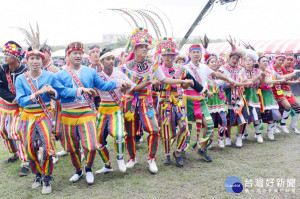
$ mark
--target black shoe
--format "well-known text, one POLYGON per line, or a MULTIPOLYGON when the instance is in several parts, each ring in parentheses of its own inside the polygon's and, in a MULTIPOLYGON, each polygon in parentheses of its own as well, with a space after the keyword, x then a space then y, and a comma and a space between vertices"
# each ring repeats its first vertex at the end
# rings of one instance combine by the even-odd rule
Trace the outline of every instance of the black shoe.
POLYGON ((208 155, 205 153, 207 152, 205 152, 200 149, 198 149, 198 153, 203 157, 205 158, 203 159, 209 162, 212 162, 212 158, 208 155))
POLYGON ((187 158, 186 153, 187 152, 183 151, 181 152, 181 156, 184 160, 185 159, 187 158))
POLYGON ((27 176, 30 172, 29 168, 27 167, 29 166, 22 166, 21 171, 20 169, 19 175, 20 177, 27 176))
POLYGON ((19 156, 17 155, 12 157, 11 157, 6 160, 5 160, 1 163, 6 164, 14 162, 19 159, 19 156))
POLYGON ((170 165, 171 163, 170 156, 169 156, 165 158, 163 163, 166 165, 170 165))
POLYGON ((184 165, 183 160, 183 158, 181 156, 177 157, 176 156, 175 152, 174 150, 173 155, 176 161, 176 165, 179 167, 182 167, 184 165))

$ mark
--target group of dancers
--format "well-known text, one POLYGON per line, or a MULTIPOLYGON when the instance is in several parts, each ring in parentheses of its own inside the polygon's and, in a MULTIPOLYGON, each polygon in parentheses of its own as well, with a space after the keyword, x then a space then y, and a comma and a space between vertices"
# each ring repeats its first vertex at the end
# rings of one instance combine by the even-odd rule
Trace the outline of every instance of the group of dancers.
POLYGON ((58 154, 69 154, 76 173, 68 180, 75 183, 85 174, 88 185, 95 183, 92 168, 97 152, 104 163, 103 168, 95 172, 101 174, 113 171, 107 145, 108 134, 113 137, 119 171, 124 172, 137 164, 136 149, 145 132, 147 134, 149 171, 154 174, 158 172, 156 156, 157 148, 161 136, 165 154, 164 165, 170 165, 172 155, 178 167, 183 167, 189 145, 196 149, 200 156, 208 162, 212 162, 212 158, 207 152, 212 143, 214 128, 218 129, 218 144, 221 148, 231 145, 232 127, 237 125, 236 147, 243 147, 243 139, 247 138, 247 125, 253 123, 258 143, 263 143, 262 131, 263 123, 267 123, 267 135, 270 140, 274 140, 274 132, 279 130, 289 133, 286 123, 289 116, 292 115, 290 130, 298 135, 297 124, 300 111, 300 106, 293 95, 289 84, 299 83, 300 79, 294 80, 295 73, 292 66, 294 57, 278 54, 269 64, 267 55, 257 53, 250 45, 245 47, 237 46, 233 40, 229 40, 231 47, 225 54, 227 61, 223 64, 220 60, 217 52, 209 49, 209 40, 205 36, 202 45, 190 45, 187 59, 179 54, 179 50, 172 38, 162 38, 155 43, 148 30, 141 27, 132 32, 125 51, 120 54, 121 64, 115 68, 115 53, 110 49, 101 49, 96 44, 88 48, 92 65, 86 66, 81 64, 84 52, 82 42, 71 42, 66 49, 67 64, 61 68, 51 65, 51 48, 45 44, 40 44, 38 31, 30 33, 23 28, 29 47, 26 53, 19 44, 9 40, 3 47, 5 64, 0 67, 0 134, 7 149, 13 155, 4 162, 9 163, 18 159, 22 160, 20 176, 28 175, 29 169, 36 175, 31 188, 36 189, 42 185, 42 194, 52 193, 51 185, 53 165, 58 159, 58 154), (196 123, 197 140, 191 144, 192 123, 196 123), (130 158, 125 165, 124 156, 126 147, 130 158), (56 151, 57 139, 63 148, 61 152, 56 151), (148 54, 150 47, 156 48, 154 56, 148 54), (174 142, 176 146, 175 151, 171 152, 171 147, 174 142), (24 57, 27 65, 20 64, 24 57), (82 167, 83 157, 86 162, 82 167))

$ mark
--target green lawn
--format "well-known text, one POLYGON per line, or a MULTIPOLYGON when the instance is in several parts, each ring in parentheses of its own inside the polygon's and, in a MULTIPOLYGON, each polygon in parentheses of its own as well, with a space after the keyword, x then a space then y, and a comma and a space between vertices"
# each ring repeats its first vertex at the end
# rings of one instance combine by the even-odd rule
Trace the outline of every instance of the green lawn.
MULTIPOLYGON (((154 175, 150 174, 148 170, 147 157, 147 145, 145 141, 137 153, 138 165, 133 169, 129 170, 124 174, 118 172, 111 137, 109 140, 109 146, 113 168, 115 172, 104 175, 95 175, 95 184, 91 186, 86 185, 85 177, 75 184, 73 184, 68 181, 74 172, 72 165, 68 156, 61 157, 58 163, 54 165, 53 177, 56 179, 52 183, 53 194, 46 196, 41 196, 41 189, 32 190, 31 185, 34 178, 32 174, 26 177, 20 178, 18 175, 20 167, 18 162, 7 165, 0 164, 0 198, 110 198, 300 198, 300 149, 299 145, 300 141, 300 137, 293 133, 287 134, 275 134, 275 141, 268 141, 266 133, 266 127, 263 133, 264 143, 258 144, 254 138, 254 130, 251 124, 248 128, 249 138, 244 143, 243 148, 228 147, 222 150, 217 147, 217 132, 215 135, 213 146, 209 153, 213 158, 213 163, 207 163, 200 158, 196 151, 190 148, 187 153, 188 158, 185 162, 185 166, 181 168, 176 167, 173 158, 171 166, 164 166, 162 163, 164 157, 162 143, 160 142, 157 155, 157 162, 159 170, 158 174, 154 175), (249 188, 250 193, 243 192, 239 194, 232 194, 227 192, 224 187, 224 183, 227 178, 232 175, 240 178, 245 188, 245 179, 252 179, 254 187, 256 180, 263 179, 264 182, 271 178, 275 179, 275 183, 271 193, 258 193, 258 190, 263 191, 266 185, 262 188, 253 187, 249 188), (295 193, 287 192, 284 189, 274 194, 274 187, 276 187, 276 179, 295 179, 295 193)), ((8 155, 1 141, 0 150, 0 160, 6 159, 8 155)), ((103 166, 98 155, 95 161, 93 172, 103 166)), ((195 131, 193 131, 193 136, 192 140, 195 140, 195 131)), ((62 147, 57 142, 59 152, 62 147)), ((126 150, 125 158, 127 161, 128 155, 126 150)), ((298 120, 298 125, 300 128, 300 123, 298 120)))

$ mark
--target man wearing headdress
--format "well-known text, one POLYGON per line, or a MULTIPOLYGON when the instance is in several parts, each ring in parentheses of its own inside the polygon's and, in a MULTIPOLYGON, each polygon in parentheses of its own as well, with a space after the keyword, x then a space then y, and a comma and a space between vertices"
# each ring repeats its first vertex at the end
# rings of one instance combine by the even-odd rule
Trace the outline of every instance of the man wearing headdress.
POLYGON ((90 94, 96 95, 94 88, 105 91, 109 91, 114 89, 123 87, 126 88, 130 86, 128 82, 123 80, 116 80, 108 82, 104 81, 98 74, 95 69, 81 65, 82 58, 84 53, 83 48, 83 44, 80 42, 71 42, 67 48, 67 54, 70 64, 64 69, 56 74, 58 80, 67 88, 78 88, 79 92, 76 97, 64 97, 60 98, 62 107, 61 119, 63 142, 64 149, 70 153, 70 158, 72 163, 75 168, 76 172, 69 180, 71 182, 77 182, 83 174, 81 164, 80 141, 84 151, 84 155, 86 159, 86 167, 85 165, 86 179, 88 184, 94 184, 94 178, 92 170, 92 167, 98 146, 96 136, 96 119, 95 106, 92 99, 92 96, 88 94, 81 94, 81 90, 85 88, 90 88, 90 94))
POLYGON ((28 175, 29 172, 27 159, 22 140, 20 139, 19 130, 20 126, 19 125, 21 109, 17 103, 16 96, 15 82, 17 77, 28 70, 26 66, 20 63, 25 55, 25 52, 19 44, 13 41, 9 41, 3 46, 2 50, 4 57, 5 64, 0 67, 0 136, 3 140, 6 148, 12 155, 11 157, 4 161, 4 163, 9 163, 14 161, 19 158, 22 162, 22 167, 19 175, 22 176, 28 175), (18 147, 16 141, 20 141, 19 145, 18 147))
MULTIPOLYGON (((126 166, 128 168, 133 168, 137 162, 136 157, 136 143, 135 136, 138 129, 137 128, 139 124, 136 118, 140 116, 141 124, 143 125, 143 129, 149 133, 148 140, 148 150, 149 154, 148 163, 150 172, 154 174, 158 172, 158 169, 156 165, 155 159, 160 133, 158 122, 157 112, 155 108, 152 90, 152 84, 150 84, 146 87, 138 92, 127 91, 123 96, 123 101, 125 117, 125 127, 127 134, 125 138, 130 158, 126 166)), ((127 75, 130 80, 137 84, 137 85, 151 80, 155 77, 154 85, 159 85, 159 81, 166 84, 193 84, 191 80, 180 80, 168 78, 166 77, 158 66, 158 62, 147 58, 146 59, 149 48, 153 41, 153 39, 146 28, 145 30, 141 27, 133 31, 127 46, 126 49, 130 52, 126 63, 122 66, 121 71, 127 75)))
MULTIPOLYGON (((189 129, 191 133, 192 129, 192 123, 196 121, 197 135, 197 141, 195 144, 195 148, 197 148, 201 128, 204 128, 204 131, 200 141, 201 148, 198 149, 198 152, 206 161, 211 162, 212 158, 206 153, 207 149, 212 143, 212 136, 214 125, 212 118, 205 102, 205 97, 204 93, 200 93, 196 92, 193 88, 190 87, 184 91, 184 96, 185 104, 187 108, 187 114, 189 125, 189 129)), ((219 73, 212 70, 206 65, 200 63, 202 55, 202 49, 200 45, 191 45, 189 49, 189 55, 188 60, 184 66, 185 69, 205 88, 207 88, 207 84, 208 78, 211 75, 215 77, 232 83, 232 80, 231 80, 219 73)), ((210 92, 207 97, 212 97, 210 92)), ((190 142, 190 138, 188 138, 188 143, 190 142)))
MULTIPOLYGON (((188 130, 187 114, 185 108, 185 104, 183 100, 183 88, 187 88, 191 85, 181 85, 179 84, 175 85, 161 84, 161 87, 159 103, 159 117, 161 133, 162 138, 165 151, 165 156, 164 165, 171 165, 170 151, 172 140, 177 138, 177 149, 173 153, 176 163, 177 167, 182 167, 184 163, 181 154, 182 149, 186 142, 186 137, 190 134, 188 130), (179 127, 179 131, 177 132, 177 127, 179 127)), ((156 46, 156 53, 163 62, 160 66, 159 66, 166 77, 177 79, 189 79, 193 80, 194 85, 191 87, 197 92, 204 92, 202 85, 197 82, 192 75, 189 74, 186 69, 185 69, 178 64, 173 64, 173 61, 179 51, 177 46, 172 40, 172 38, 165 37, 158 42, 156 46)))

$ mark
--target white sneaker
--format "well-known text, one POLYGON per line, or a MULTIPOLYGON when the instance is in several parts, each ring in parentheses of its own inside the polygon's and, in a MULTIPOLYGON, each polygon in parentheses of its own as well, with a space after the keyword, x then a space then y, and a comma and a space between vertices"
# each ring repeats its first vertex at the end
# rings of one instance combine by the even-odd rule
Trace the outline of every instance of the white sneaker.
POLYGON ((98 174, 103 174, 111 172, 113 172, 113 169, 112 168, 108 168, 104 167, 101 169, 96 171, 95 173, 98 174))
POLYGON ((283 131, 283 132, 288 134, 289 132, 286 126, 284 125, 280 125, 276 126, 282 131, 283 131))
POLYGON ((236 141, 236 147, 241 148, 242 146, 242 142, 243 138, 242 140, 242 135, 238 135, 236 141))
POLYGON ((248 139, 248 135, 249 134, 245 135, 242 136, 242 140, 247 140, 248 139))
POLYGON ((257 135, 256 136, 258 144, 259 143, 263 143, 263 138, 261 134, 257 135))
POLYGON ((32 185, 32 189, 35 189, 41 186, 42 182, 42 177, 37 177, 37 175, 32 185))
POLYGON ((126 168, 133 168, 137 162, 136 159, 136 157, 134 160, 132 159, 129 160, 126 165, 126 168))
POLYGON ((220 148, 224 148, 225 147, 224 140, 225 139, 220 139, 220 137, 218 140, 218 144, 220 148))
POLYGON ((52 188, 50 182, 48 183, 50 184, 46 184, 44 181, 43 183, 42 194, 50 194, 52 192, 52 188))
POLYGON ((277 124, 274 129, 274 133, 277 133, 278 134, 282 132, 277 128, 277 124))
POLYGON ((269 140, 274 140, 274 135, 273 131, 268 131, 267 134, 268 132, 268 136, 269 140))
POLYGON ((151 173, 156 174, 158 171, 158 167, 157 169, 156 163, 154 158, 152 158, 147 161, 149 165, 149 169, 151 173))
POLYGON ((89 185, 94 184, 94 176, 92 172, 90 171, 88 172, 86 172, 86 180, 89 185))
POLYGON ((295 127, 289 126, 289 129, 293 131, 294 133, 299 135, 300 134, 300 130, 299 132, 298 129, 295 127))
POLYGON ((68 180, 73 183, 76 182, 82 177, 83 173, 82 171, 81 175, 79 175, 76 173, 68 180))
POLYGON ((58 157, 52 156, 53 165, 54 163, 55 165, 58 161, 58 157))
POLYGON ((125 173, 126 171, 126 166, 124 160, 125 159, 119 159, 121 160, 117 160, 118 165, 119 169, 120 172, 125 173))
POLYGON ((232 145, 231 140, 231 138, 227 137, 225 139, 225 146, 231 146, 232 145))
POLYGON ((64 150, 61 151, 55 154, 58 156, 64 156, 68 154, 68 152, 64 150))

